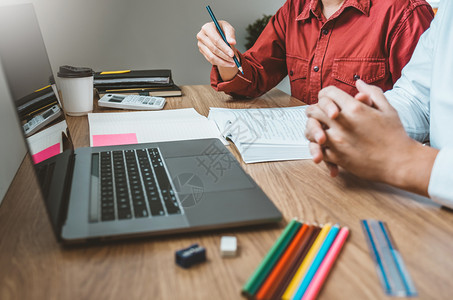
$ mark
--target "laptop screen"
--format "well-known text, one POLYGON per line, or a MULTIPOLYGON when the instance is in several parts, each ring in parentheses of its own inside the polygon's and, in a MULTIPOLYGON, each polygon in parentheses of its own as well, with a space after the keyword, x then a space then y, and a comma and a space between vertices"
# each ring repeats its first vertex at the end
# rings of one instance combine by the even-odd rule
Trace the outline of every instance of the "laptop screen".
POLYGON ((31 4, 9 6, 0 6, 0 58, 3 71, 12 100, 15 105, 30 154, 35 164, 41 163, 71 147, 71 143, 67 142, 67 127, 64 115, 59 99, 54 78, 35 12, 31 4))

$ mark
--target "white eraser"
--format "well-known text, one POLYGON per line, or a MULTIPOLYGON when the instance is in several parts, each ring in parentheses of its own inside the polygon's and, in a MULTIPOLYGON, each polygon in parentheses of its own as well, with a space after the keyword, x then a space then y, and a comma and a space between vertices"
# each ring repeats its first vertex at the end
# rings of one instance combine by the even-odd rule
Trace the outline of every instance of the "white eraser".
POLYGON ((221 239, 220 248, 222 257, 223 256, 236 256, 237 250, 237 238, 234 236, 222 236, 221 239))

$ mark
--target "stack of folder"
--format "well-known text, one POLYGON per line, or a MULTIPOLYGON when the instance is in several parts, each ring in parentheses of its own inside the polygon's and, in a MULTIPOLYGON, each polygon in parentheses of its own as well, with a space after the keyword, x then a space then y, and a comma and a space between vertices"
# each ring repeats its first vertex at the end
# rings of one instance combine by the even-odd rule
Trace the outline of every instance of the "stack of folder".
POLYGON ((22 120, 29 120, 36 115, 41 113, 48 109, 54 105, 58 104, 58 100, 51 86, 50 85, 40 89, 36 91, 31 94, 25 96, 17 101, 19 116, 22 120))
POLYGON ((181 89, 173 82, 171 70, 167 69, 155 69, 153 70, 132 70, 110 71, 96 72, 94 75, 94 86, 100 96, 107 93, 138 93, 153 96, 160 96, 164 97, 171 96, 181 96, 181 89))
POLYGON ((322 227, 292 220, 287 226, 284 231, 242 289, 242 294, 250 299, 315 299, 319 292, 348 235, 349 231, 347 227, 341 227, 337 224, 332 226, 329 222, 322 227))

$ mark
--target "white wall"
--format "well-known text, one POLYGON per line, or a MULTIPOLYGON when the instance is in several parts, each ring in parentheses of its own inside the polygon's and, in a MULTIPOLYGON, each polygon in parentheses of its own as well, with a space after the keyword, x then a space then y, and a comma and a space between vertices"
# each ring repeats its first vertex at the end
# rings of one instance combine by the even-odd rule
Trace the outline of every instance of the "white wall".
MULTIPOLYGON (((11 182, 14 177, 18 167, 23 159, 26 151, 21 132, 18 126, 18 120, 6 87, 6 81, 2 71, 0 71, 0 205, 3 198, 6 193, 11 182)), ((1 61, 0 63, 0 69, 1 67, 1 61)))
MULTIPOLYGON (((210 18, 205 6, 210 5, 219 20, 225 19, 235 26, 239 50, 244 51, 246 26, 264 14, 273 14, 286 0, 214 0, 209 2, 198 0, 26 0, 0 0, 0 5, 7 5, 17 3, 33 3, 35 8, 54 73, 56 74, 60 65, 88 66, 96 70, 165 68, 172 69, 174 80, 178 85, 201 84, 209 84, 210 65, 199 52, 196 43, 196 34, 204 23, 209 22, 210 18)), ((7 97, 3 79, 0 78, 0 197, 1 200, 25 154, 25 148, 19 134, 14 113, 7 97)))
POLYGON ((217 0, 210 2, 195 0, 184 1, 180 0, 94 0, 33 0, 54 71, 61 65, 66 64, 81 66, 90 66, 96 70, 113 69, 125 69, 168 68, 172 69, 175 82, 180 85, 195 84, 209 84, 210 65, 199 52, 196 43, 196 34, 204 23, 209 22, 210 18, 205 6, 209 4, 218 18, 227 20, 236 27, 239 50, 244 51, 246 26, 264 14, 272 14, 283 4, 285 0, 217 0))

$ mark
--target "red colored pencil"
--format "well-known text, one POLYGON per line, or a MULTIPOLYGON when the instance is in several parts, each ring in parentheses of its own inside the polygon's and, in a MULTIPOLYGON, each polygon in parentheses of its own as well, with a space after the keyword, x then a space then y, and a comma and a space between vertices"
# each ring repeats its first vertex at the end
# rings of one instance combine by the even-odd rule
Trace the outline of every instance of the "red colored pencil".
POLYGON ((309 237, 306 234, 309 227, 306 223, 301 228, 297 233, 294 238, 291 242, 288 247, 279 260, 258 291, 256 295, 257 300, 271 299, 273 294, 275 293, 278 287, 281 282, 283 276, 297 259, 298 258, 296 255, 300 247, 301 242, 304 237, 309 237))

